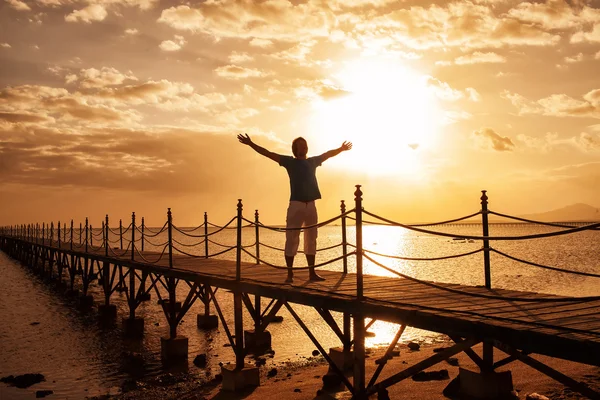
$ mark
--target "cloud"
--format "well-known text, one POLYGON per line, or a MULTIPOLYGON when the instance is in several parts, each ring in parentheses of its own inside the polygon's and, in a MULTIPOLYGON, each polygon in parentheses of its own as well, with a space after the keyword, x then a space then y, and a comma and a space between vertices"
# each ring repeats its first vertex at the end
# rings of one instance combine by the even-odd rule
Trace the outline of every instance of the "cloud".
POLYGON ((9 5, 12 8, 18 11, 30 11, 31 9, 26 3, 20 0, 5 0, 9 5))
POLYGON ((3 121, 11 123, 39 123, 49 121, 53 120, 52 119, 42 115, 25 113, 20 113, 0 112, 0 121, 3 121))
POLYGON ((125 32, 127 35, 131 35, 133 36, 138 34, 139 33, 138 29, 134 29, 133 28, 129 29, 126 29, 125 32))
POLYGON ((506 63, 506 58, 497 54, 493 52, 475 52, 468 55, 458 57, 454 60, 454 64, 459 65, 471 64, 488 63, 506 63))
POLYGON ((520 115, 529 114, 536 114, 560 117, 583 117, 600 118, 600 88, 589 92, 584 95, 582 100, 575 99, 565 94, 553 94, 547 97, 534 101, 529 100, 518 94, 504 91, 501 96, 509 100, 514 106, 518 108, 520 115))
POLYGON ((543 3, 522 2, 508 12, 510 16, 518 19, 524 22, 533 23, 549 30, 576 28, 589 23, 600 19, 600 11, 587 5, 579 6, 572 6, 563 0, 550 0, 543 3))
POLYGON ((564 60, 567 63, 577 63, 583 61, 584 58, 583 53, 579 53, 575 55, 570 57, 565 57, 564 60))
POLYGON ((561 139, 557 133, 548 133, 542 138, 538 138, 522 134, 518 135, 517 139, 527 147, 543 152, 548 152, 559 146, 568 146, 585 153, 600 150, 600 134, 592 134, 585 132, 583 132, 578 135, 561 139))
POLYGON ((107 17, 107 13, 106 9, 103 5, 99 4, 91 4, 86 7, 80 10, 75 10, 71 13, 64 17, 67 22, 78 22, 80 21, 88 24, 94 21, 103 21, 107 17))
POLYGON ((175 41, 169 40, 162 41, 159 46, 160 49, 164 51, 170 52, 179 51, 186 42, 185 40, 182 36, 176 35, 175 36, 175 41))
POLYGON ((478 92, 473 88, 467 88, 463 91, 452 88, 448 83, 440 81, 439 79, 429 76, 427 79, 427 86, 440 100, 453 102, 461 99, 466 98, 476 102, 480 100, 480 96, 478 92))
POLYGON ((218 38, 242 38, 297 42, 316 37, 328 37, 331 26, 335 25, 335 17, 331 11, 315 2, 302 3, 297 5, 287 1, 279 1, 257 2, 250 0, 222 0, 198 4, 196 9, 185 5, 170 8, 163 10, 158 22, 164 23, 175 29, 202 33, 218 38))
POLYGON ((245 52, 241 52, 233 51, 229 56, 229 61, 234 64, 242 63, 252 61, 254 60, 254 57, 245 52))
POLYGON ((593 29, 590 31, 579 31, 572 35, 570 39, 571 43, 580 43, 584 42, 593 43, 600 43, 600 22, 593 25, 593 29))
POLYGON ((600 51, 599 51, 594 55, 594 59, 596 60, 600 60, 600 51))
POLYGON ((267 39, 253 38, 249 43, 250 46, 262 48, 268 48, 273 46, 273 41, 267 39))
POLYGON ((223 78, 236 80, 240 79, 251 78, 257 78, 264 77, 270 75, 270 74, 261 70, 257 69, 248 68, 235 65, 229 65, 225 66, 219 67, 214 70, 217 75, 223 78))
POLYGON ((487 128, 483 128, 473 132, 474 137, 480 139, 480 144, 487 148, 490 148, 496 151, 512 151, 515 146, 511 139, 508 137, 503 137, 496 133, 493 129, 487 128))
POLYGON ((8 43, 0 43, 0 47, 5 48, 11 48, 12 46, 8 43))
MULTIPOLYGON (((83 88, 97 88, 120 85, 126 81, 131 80, 137 80, 137 78, 131 74, 124 74, 113 68, 107 67, 103 67, 99 70, 94 68, 82 69, 79 76, 80 86, 83 88)), ((73 76, 67 78, 67 82, 76 80, 73 76)))

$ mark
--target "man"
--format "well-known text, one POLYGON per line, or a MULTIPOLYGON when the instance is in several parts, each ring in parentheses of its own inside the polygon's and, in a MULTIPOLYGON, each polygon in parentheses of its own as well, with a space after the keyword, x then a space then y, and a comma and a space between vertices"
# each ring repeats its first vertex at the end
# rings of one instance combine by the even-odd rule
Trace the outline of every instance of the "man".
MULTIPOLYGON (((287 170, 290 181, 291 196, 287 212, 286 223, 287 228, 299 228, 318 224, 318 219, 315 201, 321 198, 316 177, 316 168, 328 159, 352 148, 352 143, 345 141, 339 148, 328 151, 319 156, 307 158, 308 146, 307 141, 301 137, 296 138, 292 143, 292 150, 294 157, 276 154, 254 143, 248 135, 239 134, 237 138, 241 143, 249 146, 260 154, 276 162, 287 170)), ((309 268, 309 278, 313 281, 321 281, 325 279, 316 273, 314 268, 315 262, 317 234, 317 228, 313 227, 304 230, 304 251, 309 268)), ((293 282, 293 262, 298 249, 300 229, 286 230, 285 259, 288 270, 287 283, 293 282)))

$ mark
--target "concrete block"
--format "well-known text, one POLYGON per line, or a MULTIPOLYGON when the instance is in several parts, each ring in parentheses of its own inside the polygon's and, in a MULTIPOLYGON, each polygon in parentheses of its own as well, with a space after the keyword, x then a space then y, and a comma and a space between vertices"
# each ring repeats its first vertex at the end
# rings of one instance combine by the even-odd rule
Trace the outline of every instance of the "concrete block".
POLYGON ((98 306, 99 318, 103 320, 108 321, 116 319, 117 313, 117 309, 116 305, 112 304, 102 304, 98 306))
POLYGON ((197 317, 197 327, 201 329, 213 329, 218 327, 218 322, 219 320, 217 315, 210 315, 198 314, 197 317))
MULTIPOLYGON (((166 300, 166 299, 162 301, 162 304, 164 308, 167 312, 170 312, 170 304, 169 300, 166 300)), ((177 314, 180 310, 181 312, 181 302, 177 301, 175 303, 175 311, 177 314)))
POLYGON ((137 317, 132 319, 128 317, 122 319, 122 322, 125 336, 132 338, 139 338, 143 336, 144 330, 144 318, 139 318, 137 317))
POLYGON ((334 347, 329 349, 329 356, 333 362, 340 370, 344 372, 348 372, 353 371, 354 365, 354 352, 351 350, 344 351, 343 347, 334 347))
POLYGON ((474 372, 461 367, 459 368, 460 394, 463 396, 474 399, 488 399, 490 400, 511 398, 511 392, 513 391, 512 376, 510 371, 496 372, 474 372))
POLYGON ((161 337, 161 358, 164 364, 165 363, 187 362, 188 356, 188 338, 184 336, 176 336, 175 338, 161 337))
POLYGON ((227 391, 232 391, 234 392, 242 390, 248 387, 253 387, 260 386, 260 381, 259 368, 246 363, 242 369, 236 369, 234 365, 224 365, 221 367, 222 381, 222 390, 227 391))
POLYGON ((255 332, 255 330, 244 330, 244 342, 245 348, 250 351, 255 350, 266 350, 271 348, 271 335, 269 331, 255 332))
POLYGON ((80 308, 85 309, 91 309, 94 303, 93 299, 94 300, 92 295, 83 295, 78 298, 79 303, 78 303, 80 308))

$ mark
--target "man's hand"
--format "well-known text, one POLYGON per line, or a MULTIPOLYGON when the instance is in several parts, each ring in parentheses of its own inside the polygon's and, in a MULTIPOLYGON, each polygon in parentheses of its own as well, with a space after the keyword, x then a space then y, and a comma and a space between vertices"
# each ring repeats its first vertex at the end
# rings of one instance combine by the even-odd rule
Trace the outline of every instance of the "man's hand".
POLYGON ((345 140, 340 148, 341 151, 346 151, 351 149, 353 145, 352 144, 351 142, 346 141, 345 140))
POLYGON ((245 134, 245 136, 241 134, 239 134, 238 133, 237 138, 241 143, 246 145, 250 145, 253 143, 251 139, 248 134, 245 134))

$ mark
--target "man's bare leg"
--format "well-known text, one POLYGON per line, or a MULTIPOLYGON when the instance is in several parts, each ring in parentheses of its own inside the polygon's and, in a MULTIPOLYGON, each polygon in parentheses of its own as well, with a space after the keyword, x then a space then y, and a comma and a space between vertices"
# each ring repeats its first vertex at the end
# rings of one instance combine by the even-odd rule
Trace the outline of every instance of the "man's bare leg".
POLYGON ((306 258, 309 268, 309 279, 312 281, 322 281, 326 279, 317 274, 314 268, 315 262, 315 255, 312 255, 306 254, 306 258))
POLYGON ((287 278, 285 282, 288 283, 292 283, 293 281, 293 268, 294 256, 287 256, 286 254, 285 259, 288 270, 288 274, 287 278))

